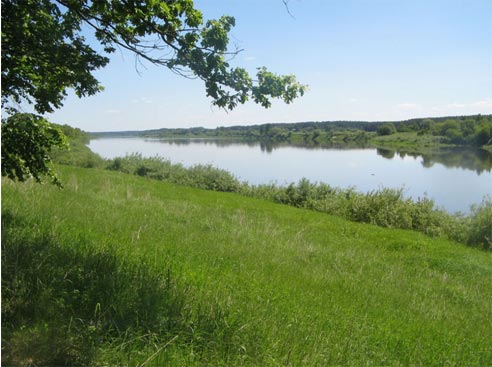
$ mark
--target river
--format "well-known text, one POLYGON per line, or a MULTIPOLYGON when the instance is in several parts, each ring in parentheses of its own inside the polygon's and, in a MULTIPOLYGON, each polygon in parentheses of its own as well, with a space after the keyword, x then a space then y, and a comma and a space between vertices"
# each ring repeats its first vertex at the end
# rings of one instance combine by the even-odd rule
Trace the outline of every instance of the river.
POLYGON ((331 149, 316 147, 279 146, 218 140, 196 139, 161 140, 138 138, 101 138, 90 141, 89 148, 105 158, 113 158, 137 152, 146 157, 160 156, 168 159, 172 162, 190 166, 196 164, 209 164, 233 173, 238 179, 254 184, 269 183, 286 184, 306 178, 313 182, 323 182, 335 187, 354 187, 359 191, 366 192, 384 187, 395 188, 404 188, 406 197, 417 198, 426 196, 434 200, 438 206, 452 212, 468 213, 472 204, 480 203, 483 197, 492 194, 492 160, 490 152, 483 150, 441 150, 423 155, 411 155, 391 150, 373 149, 331 149))

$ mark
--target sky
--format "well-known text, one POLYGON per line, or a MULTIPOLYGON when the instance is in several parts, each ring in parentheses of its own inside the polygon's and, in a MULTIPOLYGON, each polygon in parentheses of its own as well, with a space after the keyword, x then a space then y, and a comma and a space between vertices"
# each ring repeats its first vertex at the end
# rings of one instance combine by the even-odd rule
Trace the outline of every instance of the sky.
POLYGON ((253 74, 260 65, 280 74, 294 74, 301 83, 309 85, 308 94, 288 105, 276 101, 271 108, 265 109, 250 101, 228 112, 213 106, 206 96, 203 81, 182 78, 165 69, 150 65, 135 67, 135 56, 122 51, 112 54, 110 64, 95 74, 106 90, 96 95, 80 99, 70 93, 61 109, 45 116, 52 122, 70 125, 88 131, 112 131, 203 126, 209 128, 224 126, 287 122, 349 120, 383 121, 425 117, 478 114, 492 114, 492 0, 289 0, 287 10, 282 0, 198 0, 194 2, 207 19, 228 15, 235 17, 237 26, 231 31, 231 43, 243 50, 233 61, 233 65, 244 67, 253 74))

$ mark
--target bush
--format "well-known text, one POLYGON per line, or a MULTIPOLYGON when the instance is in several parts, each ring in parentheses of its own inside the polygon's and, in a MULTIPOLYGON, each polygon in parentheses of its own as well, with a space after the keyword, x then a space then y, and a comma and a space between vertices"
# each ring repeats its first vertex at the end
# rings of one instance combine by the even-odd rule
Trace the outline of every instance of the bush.
POLYGON ((245 195, 273 201, 279 203, 318 211, 342 217, 352 221, 374 224, 382 227, 415 230, 434 237, 444 237, 462 243, 478 246, 484 249, 491 249, 492 205, 490 200, 473 209, 471 218, 450 214, 436 207, 434 201, 427 198, 420 198, 416 201, 404 197, 404 190, 384 188, 365 193, 361 193, 351 188, 347 189, 333 188, 325 184, 310 183, 307 179, 303 179, 296 184, 291 184, 286 187, 280 187, 273 184, 253 186, 243 185, 240 193, 245 195))
POLYGON ((395 125, 391 123, 387 123, 382 125, 377 128, 377 134, 381 136, 391 135, 397 132, 395 125))
POLYGON ((224 170, 216 168, 211 165, 195 165, 188 169, 187 172, 191 181, 190 185, 197 188, 225 192, 240 192, 241 183, 231 174, 224 170))
POLYGON ((472 206, 471 213, 469 220, 468 236, 467 241, 468 245, 476 246, 486 250, 492 250, 492 199, 489 197, 485 197, 481 204, 472 206))
POLYGON ((210 165, 196 165, 189 168, 186 168, 180 164, 172 164, 169 160, 159 157, 145 158, 138 154, 132 154, 122 158, 118 158, 108 161, 106 168, 112 170, 128 173, 159 180, 192 187, 216 191, 233 192, 239 192, 242 185, 233 175, 224 170, 216 168, 210 165))
POLYGON ((482 146, 484 145, 491 144, 492 134, 492 127, 490 126, 481 126, 476 134, 475 140, 475 144, 478 146, 482 146))
POLYGON ((285 187, 272 184, 254 186, 242 183, 227 171, 208 165, 198 165, 188 168, 159 157, 144 158, 136 153, 122 158, 116 158, 108 162, 107 169, 114 170, 197 188, 225 192, 236 192, 248 196, 273 201, 277 203, 324 212, 357 222, 369 223, 383 227, 415 230, 431 236, 438 236, 490 250, 492 248, 490 228, 491 228, 492 205, 490 199, 479 206, 473 208, 471 217, 462 217, 450 214, 436 207, 434 201, 427 198, 422 198, 415 201, 404 197, 404 189, 383 188, 366 193, 360 193, 351 188, 347 189, 333 188, 323 183, 312 183, 306 178, 285 187))
POLYGON ((460 130, 455 128, 451 128, 446 130, 445 135, 446 138, 450 143, 460 145, 458 144, 462 144, 466 141, 465 140, 460 130))

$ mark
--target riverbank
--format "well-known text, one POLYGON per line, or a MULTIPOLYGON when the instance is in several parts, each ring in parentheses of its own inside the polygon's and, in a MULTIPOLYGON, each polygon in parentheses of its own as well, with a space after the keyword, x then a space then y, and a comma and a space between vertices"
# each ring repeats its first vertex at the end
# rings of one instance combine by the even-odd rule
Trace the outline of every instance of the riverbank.
MULTIPOLYGON (((488 250, 491 246, 489 229, 492 224, 488 214, 492 212, 492 202, 486 189, 484 197, 480 196, 466 215, 447 212, 426 195, 414 199, 407 197, 403 184, 392 188, 382 187, 381 183, 373 189, 363 193, 352 186, 345 188, 331 186, 320 181, 310 181, 304 178, 290 184, 279 185, 271 182, 266 184, 253 184, 241 181, 233 174, 228 171, 206 164, 183 165, 158 156, 147 157, 137 154, 117 157, 113 159, 103 159, 84 145, 85 141, 75 139, 73 152, 62 151, 54 158, 59 163, 87 167, 97 167, 187 186, 216 191, 239 193, 246 196, 265 199, 278 203, 305 208, 339 216, 354 221, 374 224, 384 227, 416 230, 429 235, 442 237, 488 250)), ((422 165, 429 166, 436 162, 443 163, 452 167, 461 167, 460 155, 465 155, 467 167, 480 172, 490 170, 490 159, 484 159, 472 152, 460 152, 456 155, 444 149, 424 155, 422 165)), ((111 151, 117 150, 123 145, 125 149, 136 142, 135 149, 142 149, 142 144, 149 143, 140 138, 116 139, 117 146, 112 145, 111 151)), ((402 159, 413 154, 380 148, 377 152, 385 163, 398 153, 402 159)), ((172 148, 175 144, 187 146, 192 142, 180 140, 176 144, 173 140, 167 148, 172 148)), ((336 161, 331 160, 330 171, 336 171, 336 161)), ((322 167, 326 162, 323 155, 323 161, 319 161, 313 167, 322 167)), ((346 165, 345 161, 339 159, 341 170, 346 165)), ((241 158, 244 162, 246 151, 241 151, 241 158)), ((254 160, 246 159, 249 168, 254 160)), ((310 162, 309 156, 303 158, 303 162, 310 162)), ((379 171, 378 176, 383 176, 387 171, 379 171)), ((221 149, 227 150, 228 145, 220 145, 221 149)), ((194 152, 194 155, 204 156, 204 153, 194 152)), ((410 169, 406 163, 404 173, 410 169)), ((205 146, 210 148, 210 142, 206 141, 205 146)), ((301 152, 295 150, 295 158, 301 152)), ((160 148, 161 143, 152 142, 160 148)), ((260 152, 255 144, 253 150, 260 152)), ((233 150, 225 156, 235 154, 233 150)), ((289 165, 288 170, 292 171, 293 167, 289 165)), ((238 160, 232 160, 236 166, 238 160)), ((367 177, 374 177, 367 172, 367 177)), ((362 169, 356 166, 358 172, 362 169)), ((256 166, 261 167, 257 161, 256 166)), ((220 155, 224 156, 223 150, 220 155)))
POLYGON ((2 316, 3 359, 12 363, 29 360, 41 366, 69 361, 73 365, 219 365, 237 366, 320 365, 456 365, 479 366, 491 364, 492 314, 488 311, 492 292, 492 260, 490 253, 409 231, 385 229, 370 225, 353 223, 333 216, 233 194, 200 190, 115 172, 61 166, 58 170, 65 189, 30 182, 22 184, 4 180, 2 186, 2 316))
POLYGON ((125 137, 164 138, 168 139, 185 138, 242 139, 243 141, 258 142, 265 144, 280 144, 285 143, 294 145, 330 147, 384 147, 412 149, 417 152, 431 148, 436 149, 446 147, 469 147, 478 148, 492 144, 492 115, 471 115, 469 116, 455 116, 431 118, 417 118, 399 121, 380 121, 376 122, 362 121, 316 121, 292 123, 271 123, 259 125, 220 127, 213 129, 200 127, 186 128, 167 128, 139 131, 104 132, 92 133, 93 138, 104 137, 108 138, 125 137))

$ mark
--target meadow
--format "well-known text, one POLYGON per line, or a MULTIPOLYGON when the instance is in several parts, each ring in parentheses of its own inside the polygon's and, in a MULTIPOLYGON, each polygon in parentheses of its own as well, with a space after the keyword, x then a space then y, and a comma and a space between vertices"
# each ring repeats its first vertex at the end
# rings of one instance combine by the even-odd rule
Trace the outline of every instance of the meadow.
POLYGON ((409 230, 383 228, 369 224, 352 222, 336 216, 228 192, 214 192, 107 170, 58 166, 64 190, 51 186, 2 180, 2 361, 5 365, 182 366, 325 366, 329 365, 392 366, 482 366, 492 364, 492 253, 409 230))
POLYGON ((110 170, 123 172, 162 181, 208 190, 239 193, 246 196, 269 200, 273 202, 309 209, 342 217, 351 221, 368 223, 388 228, 412 229, 436 237, 442 237, 486 250, 492 249, 492 198, 485 196, 481 203, 473 205, 469 216, 458 213, 452 214, 438 207, 433 200, 424 196, 415 201, 405 197, 405 188, 380 188, 366 193, 360 192, 352 188, 337 188, 324 183, 312 182, 306 179, 288 185, 268 184, 252 185, 246 182, 241 182, 233 175, 227 171, 210 165, 194 165, 189 168, 161 157, 143 157, 138 153, 101 162, 100 166, 110 170))

